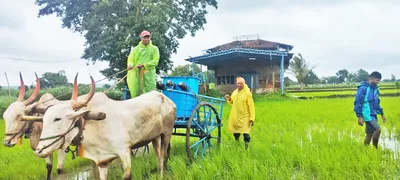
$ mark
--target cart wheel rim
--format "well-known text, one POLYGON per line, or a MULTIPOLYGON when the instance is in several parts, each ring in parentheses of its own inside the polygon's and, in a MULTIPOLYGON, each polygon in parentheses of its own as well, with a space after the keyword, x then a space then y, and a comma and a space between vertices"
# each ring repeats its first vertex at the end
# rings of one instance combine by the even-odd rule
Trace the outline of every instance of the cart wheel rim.
POLYGON ((186 133, 186 148, 188 157, 191 163, 195 159, 202 158, 213 149, 219 146, 221 139, 221 122, 219 118, 218 114, 215 108, 211 104, 206 102, 199 103, 193 110, 192 114, 188 121, 186 133))

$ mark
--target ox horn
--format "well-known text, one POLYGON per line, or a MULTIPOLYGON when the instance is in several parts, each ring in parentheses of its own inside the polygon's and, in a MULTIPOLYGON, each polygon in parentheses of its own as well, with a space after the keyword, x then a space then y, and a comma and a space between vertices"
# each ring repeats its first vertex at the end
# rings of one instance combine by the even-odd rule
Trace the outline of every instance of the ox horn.
POLYGON ((26 106, 27 105, 31 103, 35 100, 39 93, 40 89, 40 80, 37 75, 35 71, 36 81, 36 85, 35 89, 30 97, 24 102, 26 106))
POLYGON ((24 100, 25 92, 25 87, 21 72, 19 72, 20 78, 20 90, 19 95, 17 101, 22 102, 24 100))
POLYGON ((43 117, 35 116, 21 116, 23 122, 24 121, 42 121, 43 119, 43 117))
MULTIPOLYGON (((76 110, 81 108, 83 107, 91 100, 95 93, 95 84, 94 80, 92 76, 90 76, 91 82, 91 87, 89 92, 86 97, 84 101, 79 102, 75 100, 72 101, 72 109, 76 110)), ((77 92, 78 89, 76 84, 74 82, 74 90, 72 98, 74 98, 74 93, 78 93, 77 92)))
POLYGON ((77 73, 74 80, 73 89, 72 96, 71 100, 76 101, 77 101, 78 93, 77 78, 79 73, 77 73))

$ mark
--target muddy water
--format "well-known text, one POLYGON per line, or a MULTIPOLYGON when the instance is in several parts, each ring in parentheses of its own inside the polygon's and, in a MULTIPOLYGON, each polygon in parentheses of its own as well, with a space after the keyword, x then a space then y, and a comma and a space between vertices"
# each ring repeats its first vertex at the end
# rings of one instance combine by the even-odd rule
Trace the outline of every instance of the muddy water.
MULTIPOLYGON (((383 149, 391 150, 392 151, 399 156, 400 154, 400 142, 399 135, 395 133, 397 129, 393 128, 390 130, 385 127, 382 127, 382 132, 380 137, 378 146, 379 146, 383 149)), ((351 133, 350 137, 354 139, 363 139, 365 135, 364 133, 360 134, 356 134, 352 132, 351 133)))
MULTIPOLYGON (((394 152, 395 159, 396 158, 400 158, 400 135, 395 133, 397 129, 393 128, 389 130, 385 127, 382 127, 382 132, 379 141, 379 146, 383 149, 389 150, 394 152)), ((364 139, 365 134, 359 132, 355 133, 351 131, 350 134, 346 131, 339 131, 337 137, 340 141, 344 136, 350 136, 350 138, 359 141, 360 139, 364 139)), ((306 136, 308 141, 312 142, 313 138, 311 132, 315 130, 314 129, 310 129, 309 131, 308 129, 306 136)), ((300 146, 302 146, 304 141, 300 140, 299 142, 300 146)), ((323 127, 319 127, 321 131, 324 131, 323 127)), ((329 137, 327 140, 330 141, 329 137)), ((361 143, 363 142, 362 140, 361 143)))
POLYGON ((392 133, 392 132, 396 132, 394 127, 391 131, 389 131, 385 127, 381 129, 383 130, 379 143, 380 144, 382 148, 394 151, 395 153, 395 158, 398 158, 400 155, 400 139, 396 133, 392 133))
POLYGON ((89 166, 84 166, 74 170, 73 172, 67 173, 66 174, 57 176, 56 180, 87 180, 91 179, 92 169, 91 171, 92 167, 91 165, 87 165, 89 166))

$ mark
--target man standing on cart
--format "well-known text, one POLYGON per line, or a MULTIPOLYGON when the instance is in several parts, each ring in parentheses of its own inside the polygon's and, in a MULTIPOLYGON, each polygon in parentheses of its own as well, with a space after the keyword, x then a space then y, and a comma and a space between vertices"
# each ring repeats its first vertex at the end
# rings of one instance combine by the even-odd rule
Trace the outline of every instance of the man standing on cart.
POLYGON ((127 60, 128 71, 127 82, 131 97, 132 98, 136 97, 143 93, 149 92, 156 89, 156 67, 158 64, 160 56, 158 47, 152 44, 150 31, 143 31, 140 36, 141 40, 137 46, 132 49, 127 60))
POLYGON ((250 141, 250 134, 251 126, 253 126, 255 118, 255 113, 254 102, 252 97, 252 93, 246 84, 244 79, 242 77, 238 77, 236 81, 237 81, 237 89, 233 92, 231 96, 225 95, 227 102, 232 105, 232 107, 229 118, 229 122, 228 126, 231 133, 232 132, 236 140, 239 142, 240 134, 243 134, 245 143, 245 149, 247 149, 250 141))

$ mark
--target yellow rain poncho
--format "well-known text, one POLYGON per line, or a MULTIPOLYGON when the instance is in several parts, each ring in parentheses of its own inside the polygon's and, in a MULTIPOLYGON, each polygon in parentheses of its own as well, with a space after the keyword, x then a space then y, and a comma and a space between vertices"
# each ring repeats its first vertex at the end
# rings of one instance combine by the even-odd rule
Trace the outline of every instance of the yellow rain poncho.
POLYGON ((255 112, 254 103, 251 91, 250 90, 246 84, 244 84, 243 89, 239 91, 236 88, 232 94, 230 99, 231 100, 227 102, 232 105, 232 108, 230 113, 228 127, 229 127, 229 131, 233 133, 243 133, 250 134, 250 121, 251 119, 254 123, 255 117, 255 112))
POLYGON ((159 54, 159 50, 157 46, 153 45, 151 40, 147 46, 143 45, 141 40, 138 45, 133 49, 129 55, 127 62, 128 66, 130 65, 134 68, 128 72, 127 81, 130 92, 132 98, 139 96, 141 93, 145 93, 156 89, 156 67, 158 64, 160 55, 159 54), (141 70, 136 67, 140 64, 142 64, 145 66, 141 70), (141 72, 143 75, 142 80, 140 76, 141 72), (143 87, 143 92, 141 91, 143 87), (143 82, 139 81, 143 80, 143 82))

